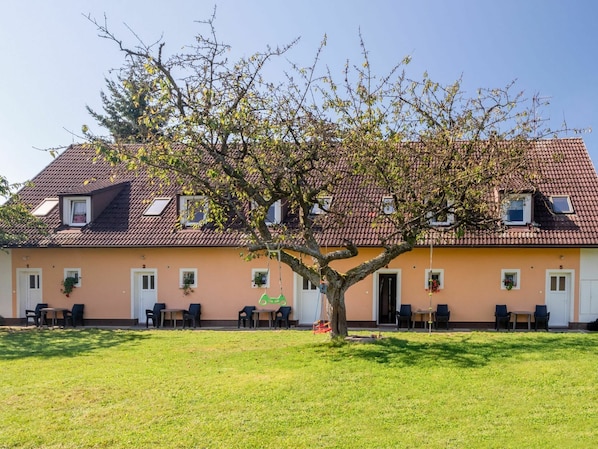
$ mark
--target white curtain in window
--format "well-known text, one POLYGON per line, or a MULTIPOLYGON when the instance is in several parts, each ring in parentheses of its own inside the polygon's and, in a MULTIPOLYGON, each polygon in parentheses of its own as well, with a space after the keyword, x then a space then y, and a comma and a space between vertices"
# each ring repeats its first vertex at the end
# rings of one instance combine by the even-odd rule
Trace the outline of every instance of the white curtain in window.
POLYGON ((73 201, 71 206, 72 208, 72 223, 87 223, 87 210, 85 201, 73 201))

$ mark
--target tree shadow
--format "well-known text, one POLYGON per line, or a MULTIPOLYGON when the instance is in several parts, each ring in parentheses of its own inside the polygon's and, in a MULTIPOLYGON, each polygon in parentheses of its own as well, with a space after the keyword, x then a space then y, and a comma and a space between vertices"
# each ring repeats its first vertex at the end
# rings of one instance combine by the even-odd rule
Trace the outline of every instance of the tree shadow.
POLYGON ((461 337, 448 339, 423 341, 402 339, 397 337, 386 337, 369 344, 350 344, 338 345, 329 353, 333 360, 340 360, 348 356, 362 358, 375 363, 401 367, 451 366, 461 368, 479 368, 501 359, 520 359, 532 356, 538 360, 558 360, 561 356, 571 352, 581 350, 593 353, 598 352, 598 338, 589 334, 564 334, 544 333, 534 335, 528 338, 524 337, 505 335, 499 338, 478 339, 472 334, 465 334, 461 337))
POLYGON ((149 334, 103 329, 80 329, 53 331, 34 328, 14 329, 0 329, 0 360, 9 360, 34 357, 48 358, 55 357, 73 357, 97 350, 140 341, 147 338, 149 334))

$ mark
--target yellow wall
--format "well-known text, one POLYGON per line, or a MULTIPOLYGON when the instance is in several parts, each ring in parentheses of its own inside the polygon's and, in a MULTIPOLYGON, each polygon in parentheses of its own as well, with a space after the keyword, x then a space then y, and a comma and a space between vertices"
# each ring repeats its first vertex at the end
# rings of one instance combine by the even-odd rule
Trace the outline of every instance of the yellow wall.
MULTIPOLYGON (((251 288, 251 268, 270 268, 271 277, 268 293, 275 296, 279 294, 277 261, 263 258, 247 262, 239 255, 243 250, 230 248, 82 249, 14 249, 12 258, 13 280, 12 309, 14 318, 17 314, 16 281, 16 268, 42 268, 43 300, 55 307, 71 307, 73 303, 86 303, 85 314, 86 318, 111 319, 131 318, 131 269, 157 269, 158 299, 169 307, 185 308, 192 302, 200 302, 202 306, 202 320, 236 320, 238 311, 245 305, 255 305, 265 289, 251 288), (65 268, 81 268, 82 284, 67 298, 60 291, 65 268), (198 268, 198 287, 187 297, 179 287, 179 268, 198 268)), ((510 310, 533 310, 535 304, 543 304, 546 270, 563 268, 579 272, 579 249, 532 249, 518 248, 488 249, 464 248, 460 249, 434 248, 432 268, 444 270, 444 284, 442 290, 432 296, 433 307, 440 303, 448 303, 451 311, 451 321, 494 321, 494 304, 507 304, 510 310), (520 269, 520 290, 501 290, 501 269, 520 269)), ((400 256, 388 265, 388 270, 400 270, 400 299, 402 303, 411 303, 415 309, 428 307, 429 298, 425 288, 425 270, 430 267, 430 249, 422 248, 400 256)), ((374 276, 370 276, 349 290, 346 297, 348 321, 375 321, 376 300, 374 276)), ((291 307, 294 300, 293 275, 287 267, 282 265, 283 290, 291 307)), ((364 261, 378 254, 374 249, 361 249, 359 258, 364 261)), ((347 269, 354 265, 354 260, 336 262, 336 269, 347 269)), ((573 320, 578 316, 578 289, 575 287, 573 300, 576 305, 573 320)))

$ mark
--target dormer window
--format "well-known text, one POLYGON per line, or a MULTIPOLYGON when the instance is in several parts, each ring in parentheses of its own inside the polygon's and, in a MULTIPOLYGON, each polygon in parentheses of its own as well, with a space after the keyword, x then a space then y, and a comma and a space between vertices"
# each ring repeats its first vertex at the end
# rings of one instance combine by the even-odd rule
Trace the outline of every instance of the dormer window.
POLYGON ((387 215, 391 214, 395 212, 394 200, 392 196, 383 196, 381 205, 383 213, 387 215))
POLYGON ((208 206, 206 198, 202 196, 181 196, 179 199, 179 203, 181 222, 182 226, 190 227, 203 224, 207 220, 208 206))
POLYGON ((280 224, 282 221, 282 201, 278 200, 271 205, 268 210, 267 215, 265 220, 267 225, 280 224))
POLYGON ((508 195, 504 198, 502 208, 503 212, 502 217, 503 222, 508 225, 525 225, 531 223, 532 219, 531 208, 532 210, 532 198, 530 193, 526 194, 508 195))
POLYGON ((91 198, 89 197, 77 196, 79 197, 64 197, 63 200, 63 221, 66 225, 81 227, 86 225, 89 223, 91 215, 91 198))
POLYGON ((565 195, 560 195, 556 196, 550 196, 550 200, 552 204, 552 209, 554 213, 559 214, 570 214, 574 212, 571 201, 569 196, 565 195))
POLYGON ((318 202, 313 205, 310 211, 312 215, 319 215, 327 212, 331 209, 330 208, 332 201, 332 196, 322 196, 318 197, 318 202))
POLYGON ((441 211, 435 214, 430 213, 430 218, 429 222, 431 226, 441 227, 442 226, 449 226, 454 224, 455 220, 454 213, 452 213, 452 201, 445 201, 443 205, 440 206, 441 211))

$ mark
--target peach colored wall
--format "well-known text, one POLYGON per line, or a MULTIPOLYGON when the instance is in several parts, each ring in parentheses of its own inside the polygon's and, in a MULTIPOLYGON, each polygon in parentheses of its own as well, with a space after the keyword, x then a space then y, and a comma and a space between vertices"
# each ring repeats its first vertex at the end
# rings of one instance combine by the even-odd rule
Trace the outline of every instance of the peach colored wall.
MULTIPOLYGON (((73 303, 86 303, 85 315, 89 318, 131 318, 131 269, 157 269, 158 300, 165 302, 169 307, 186 308, 190 302, 201 302, 203 320, 236 320, 237 312, 245 305, 256 305, 264 289, 251 287, 251 268, 268 268, 268 263, 265 257, 248 262, 239 256, 242 250, 230 248, 167 248, 55 249, 13 249, 13 286, 17 285, 15 275, 16 268, 42 268, 43 300, 54 307, 71 307, 73 303), (68 299, 60 291, 65 268, 81 268, 82 285, 68 299), (179 286, 179 268, 198 268, 198 286, 192 294, 185 296, 179 286)), ((511 309, 533 310, 534 304, 543 304, 546 270, 564 268, 579 272, 579 250, 575 249, 477 248, 433 248, 433 269, 444 269, 444 288, 432 297, 433 306, 439 303, 449 303, 452 321, 494 321, 494 304, 505 303, 511 309), (520 269, 520 290, 501 290, 501 269, 520 269)), ((400 269, 400 299, 402 303, 411 303, 414 308, 428 308, 429 298, 424 288, 425 271, 430 265, 430 249, 418 248, 397 258, 388 265, 388 270, 400 269)), ((349 289, 346 298, 348 320, 374 321, 373 309, 377 307, 373 275, 349 289)), ((293 273, 283 264, 282 269, 283 290, 289 305, 294 306, 293 273)), ((269 266, 271 275, 269 293, 274 296, 279 294, 277 261, 271 259, 269 266)), ((362 249, 359 256, 362 261, 377 255, 376 249, 362 249)), ((335 267, 343 271, 354 265, 354 260, 336 262, 335 267)), ((16 317, 17 303, 15 286, 12 298, 13 317, 16 317)), ((575 314, 577 318, 579 289, 574 287, 575 314)))

